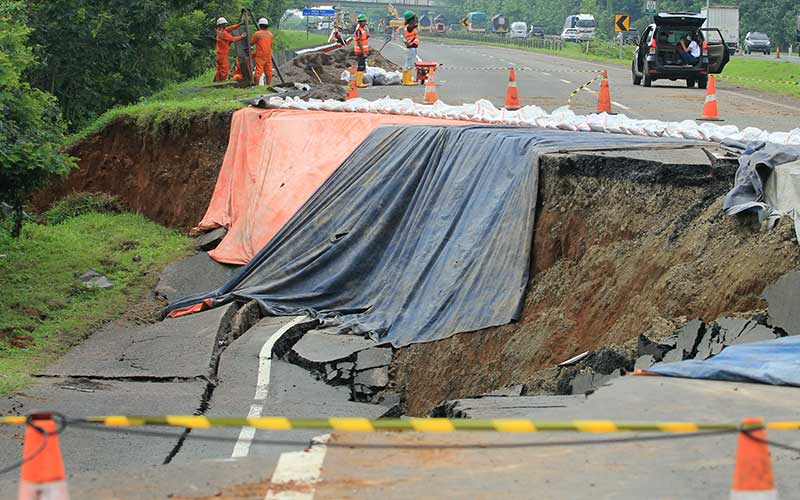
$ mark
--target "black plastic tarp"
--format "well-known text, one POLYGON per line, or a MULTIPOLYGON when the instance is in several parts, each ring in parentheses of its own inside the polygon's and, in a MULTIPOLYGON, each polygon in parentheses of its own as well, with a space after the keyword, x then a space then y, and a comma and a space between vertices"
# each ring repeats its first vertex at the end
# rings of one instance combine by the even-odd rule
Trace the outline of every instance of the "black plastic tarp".
POLYGON ((538 157, 545 151, 628 148, 685 142, 596 133, 570 132, 518 127, 462 126, 395 126, 376 129, 258 254, 229 283, 214 292, 181 300, 166 311, 184 308, 210 298, 215 306, 234 300, 258 300, 265 312, 274 315, 310 314, 321 318, 334 331, 366 334, 397 347, 504 324, 519 317, 528 280, 538 186, 538 157))

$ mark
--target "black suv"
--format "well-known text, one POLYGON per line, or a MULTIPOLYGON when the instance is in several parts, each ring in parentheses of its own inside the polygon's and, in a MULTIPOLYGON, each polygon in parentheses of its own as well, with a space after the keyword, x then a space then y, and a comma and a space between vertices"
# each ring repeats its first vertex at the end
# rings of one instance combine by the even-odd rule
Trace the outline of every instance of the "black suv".
POLYGON ((696 13, 662 13, 654 16, 654 22, 644 30, 634 54, 631 67, 633 84, 650 87, 653 81, 660 79, 678 80, 685 79, 688 88, 692 88, 696 84, 703 89, 707 87, 708 75, 721 73, 724 67, 728 63, 730 56, 721 33, 716 28, 701 28, 706 18, 696 13), (700 55, 694 64, 686 64, 679 53, 681 38, 693 40, 700 46, 700 55))

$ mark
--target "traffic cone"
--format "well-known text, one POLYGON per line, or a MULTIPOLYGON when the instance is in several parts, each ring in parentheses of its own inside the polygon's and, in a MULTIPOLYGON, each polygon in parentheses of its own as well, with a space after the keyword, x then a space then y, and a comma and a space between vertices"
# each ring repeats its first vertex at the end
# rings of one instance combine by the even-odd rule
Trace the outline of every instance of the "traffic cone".
POLYGON ((429 75, 429 77, 426 82, 425 89, 423 104, 434 104, 438 99, 438 97, 436 89, 436 85, 434 81, 434 72, 432 71, 429 75))
POLYGON ((69 500, 65 471, 57 433, 57 424, 49 415, 33 415, 29 424, 26 428, 22 455, 26 460, 21 467, 21 477, 18 500, 69 500))
POLYGON ((509 73, 509 78, 505 102, 505 109, 510 110, 516 110, 520 109, 520 104, 517 85, 514 68, 510 68, 509 73))
POLYGON ((356 85, 356 74, 355 67, 351 66, 348 71, 349 71, 348 91, 347 90, 346 100, 357 98, 359 96, 358 89, 356 85))
POLYGON ((606 70, 603 70, 602 74, 602 78, 599 95, 598 94, 597 113, 604 113, 611 114, 611 105, 610 90, 608 80, 608 75, 606 70))
POLYGON ((699 120, 706 121, 724 121, 719 118, 716 90, 715 79, 713 75, 709 75, 707 90, 702 118, 699 120))
MULTIPOLYGON (((766 431, 762 428, 739 433, 736 461, 730 499, 735 500, 755 499, 764 500, 777 500, 777 492, 775 488, 770 456, 767 444, 761 441, 767 440, 766 431)), ((749 418, 742 420, 741 425, 763 425, 763 418, 749 418)))
POLYGON ((780 47, 777 47, 776 50, 776 59, 780 59, 781 58, 781 54, 780 47))

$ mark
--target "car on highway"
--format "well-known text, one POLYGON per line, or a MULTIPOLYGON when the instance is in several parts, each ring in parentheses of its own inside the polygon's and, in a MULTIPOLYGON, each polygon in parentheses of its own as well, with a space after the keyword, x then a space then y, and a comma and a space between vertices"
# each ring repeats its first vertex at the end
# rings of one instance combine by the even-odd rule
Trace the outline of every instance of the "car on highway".
POLYGON ((528 30, 526 22, 518 22, 511 23, 511 27, 508 33, 508 38, 526 38, 528 30))
POLYGON ((745 39, 745 43, 744 50, 745 54, 749 54, 753 52, 761 52, 766 55, 769 55, 771 51, 771 42, 767 34, 760 32, 747 32, 745 39))
POLYGON ((700 28, 706 19, 698 13, 662 13, 654 16, 654 22, 645 29, 636 48, 631 65, 632 79, 634 85, 642 84, 646 87, 650 87, 654 81, 661 79, 678 80, 685 80, 687 87, 692 88, 696 85, 700 88, 706 88, 709 74, 720 74, 730 58, 724 38, 717 28, 700 28), (686 64, 682 58, 680 44, 682 37, 696 41, 700 48, 699 55, 694 64, 686 64))
POLYGON ((527 36, 530 38, 536 38, 543 39, 545 35, 544 27, 535 25, 531 27, 529 32, 527 36))
POLYGON ((617 34, 616 40, 618 44, 621 43, 624 45, 637 45, 639 40, 639 36, 638 31, 634 28, 627 32, 621 32, 617 34))
POLYGON ((577 42, 579 34, 578 29, 574 28, 565 28, 561 35, 561 40, 568 42, 577 42))

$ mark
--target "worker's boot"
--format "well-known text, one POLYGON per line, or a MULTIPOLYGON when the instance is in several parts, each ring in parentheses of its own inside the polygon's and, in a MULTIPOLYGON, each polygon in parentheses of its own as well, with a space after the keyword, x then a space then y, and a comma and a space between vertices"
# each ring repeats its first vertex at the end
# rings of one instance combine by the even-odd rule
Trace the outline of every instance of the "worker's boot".
POLYGON ((412 78, 413 78, 413 74, 412 70, 404 70, 403 75, 403 85, 407 86, 411 86, 416 85, 412 78))
POLYGON ((363 82, 364 72, 362 71, 357 71, 356 76, 356 86, 359 88, 365 88, 368 86, 363 82))

